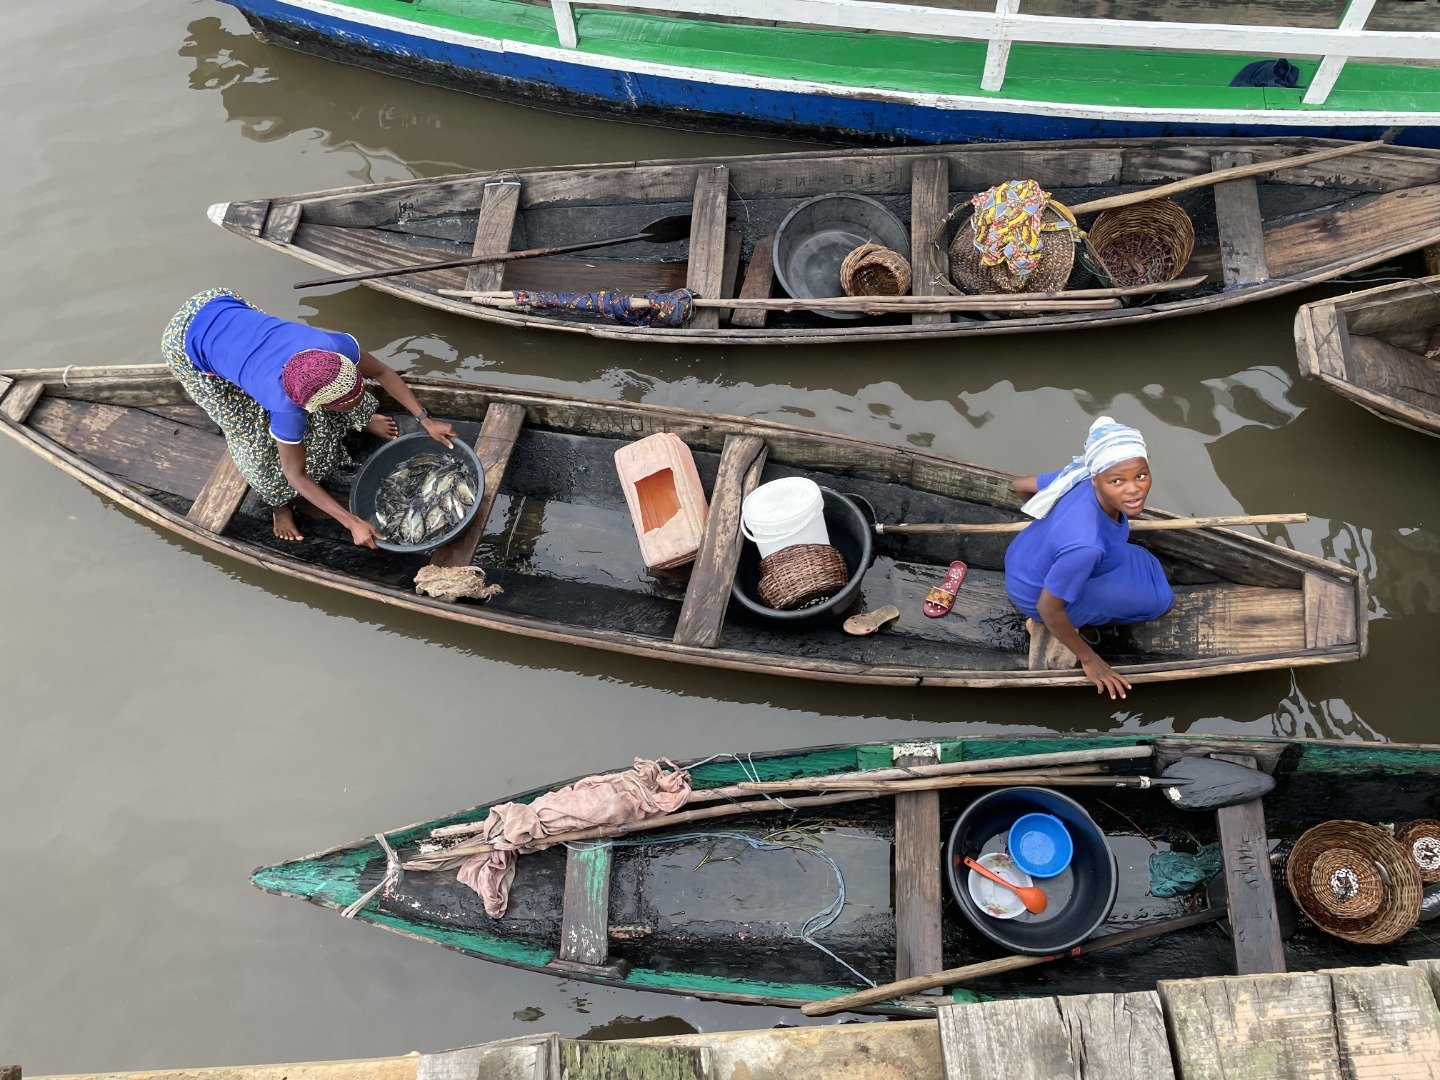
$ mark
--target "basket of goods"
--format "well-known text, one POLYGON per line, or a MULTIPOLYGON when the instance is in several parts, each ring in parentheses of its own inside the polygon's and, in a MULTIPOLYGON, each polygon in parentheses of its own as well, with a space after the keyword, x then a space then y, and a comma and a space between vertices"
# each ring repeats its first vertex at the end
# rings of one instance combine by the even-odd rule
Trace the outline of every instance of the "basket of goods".
POLYGON ((1420 819, 1408 823, 1396 831, 1396 840, 1410 856, 1420 873, 1422 882, 1427 885, 1440 882, 1440 821, 1429 819, 1420 819))
POLYGON ((1420 873, 1406 849, 1384 829, 1374 825, 1343 819, 1319 823, 1300 836, 1289 855, 1286 867, 1287 886, 1301 909, 1320 929, 1336 937, 1362 944, 1387 944, 1413 929, 1419 920, 1422 888, 1420 873))
POLYGON ((1180 276, 1193 251, 1195 238, 1193 225, 1187 213, 1171 199, 1153 199, 1145 202, 1104 211, 1096 219, 1089 232, 1089 250, 1112 285, 1124 287, 1168 282, 1180 276))
MULTIPOLYGON (((1065 288, 1074 265, 1076 241, 1084 236, 1067 207, 1052 198, 1033 180, 1011 180, 973 196, 969 205, 972 209, 969 219, 959 223, 947 248, 950 278, 963 291, 973 293, 1057 292, 1065 288)), ((950 222, 963 214, 967 204, 962 204, 950 213, 940 234, 947 232, 950 222)))
POLYGON ((837 548, 828 544, 801 544, 784 547, 761 560, 757 592, 762 602, 777 610, 793 610, 806 607, 834 596, 849 582, 850 573, 843 556, 837 548))
POLYGON ((840 271, 840 286, 848 296, 899 296, 909 293, 912 280, 910 263, 904 256, 880 244, 869 242, 854 248, 842 261, 840 271))

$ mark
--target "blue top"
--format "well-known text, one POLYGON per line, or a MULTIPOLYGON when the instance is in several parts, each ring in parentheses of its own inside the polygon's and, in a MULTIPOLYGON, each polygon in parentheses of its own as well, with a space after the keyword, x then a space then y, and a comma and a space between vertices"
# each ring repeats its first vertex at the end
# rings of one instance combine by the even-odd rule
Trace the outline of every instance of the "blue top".
POLYGON ((334 333, 278 318, 257 310, 235 296, 220 295, 204 304, 191 320, 184 339, 185 350, 197 370, 220 376, 243 390, 269 413, 271 435, 281 443, 302 444, 309 415, 286 395, 281 384, 281 368, 294 354, 311 348, 340 353, 358 364, 361 355, 357 341, 348 334, 334 333))
MULTIPOLYGON (((1009 546, 1005 555, 1005 587, 1016 606, 1032 617, 1038 617, 1037 606, 1043 588, 1067 604, 1077 601, 1088 579, 1118 569, 1125 561, 1130 524, 1124 516, 1116 522, 1101 506, 1092 484, 1084 481, 1063 495, 1048 515, 1027 525, 1009 546)), ((1038 475, 1037 486, 1043 490, 1059 471, 1038 475)))

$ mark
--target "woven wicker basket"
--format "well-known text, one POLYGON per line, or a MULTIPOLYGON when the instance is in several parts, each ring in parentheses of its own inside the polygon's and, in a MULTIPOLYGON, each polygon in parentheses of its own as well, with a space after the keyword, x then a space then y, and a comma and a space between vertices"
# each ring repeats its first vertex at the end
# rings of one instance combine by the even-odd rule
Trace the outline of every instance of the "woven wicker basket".
MULTIPOLYGON (((965 292, 981 294, 1060 291, 1065 288, 1074 265, 1077 232, 1065 229, 1042 233, 1042 259, 1026 278, 1019 277, 1004 263, 989 267, 982 265, 980 252, 975 246, 974 217, 959 224, 948 250, 950 277, 965 292)), ((1052 200, 1041 215, 1044 223, 1074 222, 1074 217, 1064 205, 1052 200)))
POLYGON ((777 610, 792 610, 808 606, 830 598, 847 585, 850 575, 843 555, 833 545, 805 544, 786 547, 772 553, 760 561, 757 593, 762 603, 777 610))
POLYGON ((1089 252, 1102 263, 1101 268, 1114 286, 1130 286, 1161 283, 1175 279, 1181 274, 1193 251, 1195 236, 1190 218, 1179 205, 1168 199, 1158 199, 1105 211, 1099 215, 1089 231, 1089 252))
POLYGON ((909 261, 898 253, 879 244, 871 242, 861 245, 850 252, 841 263, 840 280, 843 291, 849 296, 898 296, 907 294, 911 288, 912 275, 909 261))
POLYGON ((1385 944, 1400 938, 1417 924, 1423 887, 1419 872, 1407 852, 1384 828, 1344 819, 1321 823, 1303 833, 1290 852, 1286 867, 1287 884, 1302 911, 1323 931, 1360 944, 1385 944))
POLYGON ((1397 830, 1396 840, 1409 855, 1416 865, 1425 884, 1440 882, 1440 821, 1429 819, 1418 819, 1407 824, 1397 830))

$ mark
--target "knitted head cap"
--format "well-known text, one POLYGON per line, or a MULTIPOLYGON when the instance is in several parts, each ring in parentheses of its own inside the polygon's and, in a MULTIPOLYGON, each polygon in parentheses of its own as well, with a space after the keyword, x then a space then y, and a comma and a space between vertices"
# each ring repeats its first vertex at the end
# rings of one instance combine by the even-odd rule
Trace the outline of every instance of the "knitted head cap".
POLYGON ((295 353, 283 366, 281 376, 283 390, 290 399, 308 412, 313 412, 322 407, 345 408, 363 393, 363 384, 356 365, 343 355, 330 351, 311 349, 295 353))

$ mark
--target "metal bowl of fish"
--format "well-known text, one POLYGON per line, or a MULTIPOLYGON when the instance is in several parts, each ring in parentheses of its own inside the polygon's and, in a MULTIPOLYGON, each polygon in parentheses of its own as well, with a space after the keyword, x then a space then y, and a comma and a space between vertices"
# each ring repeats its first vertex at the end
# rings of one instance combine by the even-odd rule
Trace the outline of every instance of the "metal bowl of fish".
POLYGON ((456 538, 473 519, 483 495, 483 473, 474 450, 456 437, 449 449, 422 431, 403 436, 384 445, 365 461, 350 490, 350 511, 373 524, 385 539, 376 541, 379 548, 398 553, 425 553, 456 538))

